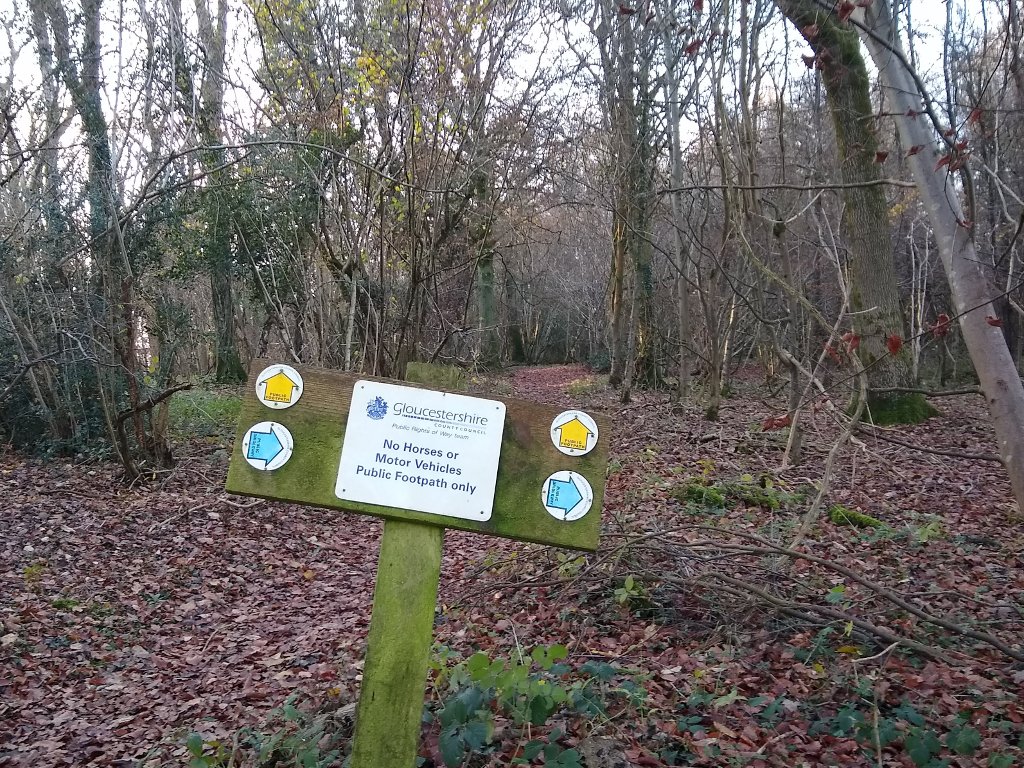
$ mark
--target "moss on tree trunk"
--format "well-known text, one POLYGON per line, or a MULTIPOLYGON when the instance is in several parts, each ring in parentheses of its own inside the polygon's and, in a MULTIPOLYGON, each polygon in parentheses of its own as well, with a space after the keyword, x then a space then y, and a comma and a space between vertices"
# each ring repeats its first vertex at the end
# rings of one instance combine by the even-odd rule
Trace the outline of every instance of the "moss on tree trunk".
POLYGON ((878 426, 884 426, 900 424, 918 424, 939 413, 921 393, 869 393, 865 419, 878 426))

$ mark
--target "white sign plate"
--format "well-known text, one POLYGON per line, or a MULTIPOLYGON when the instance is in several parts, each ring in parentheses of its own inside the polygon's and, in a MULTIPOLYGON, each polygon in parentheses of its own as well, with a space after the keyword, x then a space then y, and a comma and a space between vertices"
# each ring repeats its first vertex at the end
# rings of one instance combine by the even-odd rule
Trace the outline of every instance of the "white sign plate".
POLYGON ((265 421, 256 424, 248 430, 243 437, 242 446, 243 455, 248 463, 255 468, 262 471, 271 471, 283 466, 291 457, 294 446, 293 438, 289 430, 277 422, 265 421))
POLYGON ((256 379, 256 393, 258 398, 265 406, 278 410, 287 408, 295 404, 301 396, 303 391, 303 380, 297 370, 290 366, 282 364, 275 364, 264 369, 256 379))
POLYGON ((354 385, 336 487, 337 498, 483 522, 491 518, 506 408, 503 402, 371 381, 360 380, 354 385))
POLYGON ((582 518, 591 509, 593 502, 593 490, 587 479, 579 473, 562 470, 554 473, 547 478, 542 487, 541 500, 546 510, 556 519, 564 521, 573 521, 582 518))
POLYGON ((557 449, 564 454, 575 456, 584 455, 589 452, 597 445, 599 434, 598 427, 594 419, 584 412, 577 410, 570 410, 560 413, 552 422, 550 432, 552 442, 557 449))

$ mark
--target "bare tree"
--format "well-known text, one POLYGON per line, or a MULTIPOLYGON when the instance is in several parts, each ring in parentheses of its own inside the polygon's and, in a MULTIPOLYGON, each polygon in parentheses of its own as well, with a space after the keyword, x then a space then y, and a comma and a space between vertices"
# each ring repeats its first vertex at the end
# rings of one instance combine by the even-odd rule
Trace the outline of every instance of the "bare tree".
POLYGON ((959 324, 987 401, 1000 450, 1018 504, 1024 506, 1024 387, 1002 333, 992 303, 998 292, 992 285, 978 256, 973 239, 974 215, 964 211, 954 174, 958 167, 966 168, 967 159, 957 155, 957 148, 946 143, 937 146, 935 129, 938 125, 919 78, 909 66, 893 21, 888 0, 878 0, 854 15, 878 71, 889 109, 894 116, 921 199, 927 213, 947 276, 959 324))

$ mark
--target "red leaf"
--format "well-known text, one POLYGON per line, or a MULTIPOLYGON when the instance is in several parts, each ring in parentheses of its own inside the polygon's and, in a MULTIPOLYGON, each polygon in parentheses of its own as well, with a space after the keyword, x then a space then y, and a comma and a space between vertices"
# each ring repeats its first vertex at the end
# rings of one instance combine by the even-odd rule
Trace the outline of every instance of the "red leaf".
POLYGON ((929 327, 934 339, 944 338, 948 333, 950 329, 950 319, 947 313, 941 313, 937 318, 935 324, 929 327))
POLYGON ((835 348, 831 344, 825 343, 824 350, 829 357, 835 362, 841 366, 843 362, 842 359, 839 355, 835 348))
POLYGON ((907 155, 908 157, 916 155, 920 153, 923 149, 923 145, 914 145, 908 150, 907 155))
POLYGON ((837 13, 838 19, 842 22, 847 21, 851 16, 857 7, 856 4, 847 0, 842 0, 837 7, 837 13))
POLYGON ((969 144, 968 140, 963 140, 958 142, 954 145, 956 150, 961 152, 967 149, 969 144))
POLYGON ((935 171, 937 171, 943 167, 949 165, 951 160, 950 155, 943 155, 938 161, 935 167, 935 171))
POLYGON ((974 107, 971 111, 968 117, 967 122, 968 125, 973 125, 978 124, 981 120, 983 116, 983 110, 978 107, 974 107))
POLYGON ((897 356, 901 350, 903 345, 903 340, 898 334, 892 334, 886 338, 886 345, 889 352, 892 356, 897 356))
POLYGON ((950 138, 956 135, 956 130, 953 128, 949 128, 943 132, 943 137, 950 138))
POLYGON ((792 422, 789 414, 779 417, 767 416, 762 424, 762 430, 766 432, 778 430, 790 426, 792 422))
POLYGON ((875 163, 880 164, 884 163, 889 155, 888 151, 881 150, 875 152, 875 163))
POLYGON ((694 12, 699 14, 704 12, 704 0, 693 0, 693 8, 694 12))
POLYGON ((618 5, 620 14, 625 15, 632 15, 636 13, 636 10, 625 5, 621 3, 618 5))
POLYGON ((990 326, 997 327, 1002 327, 1003 323, 1002 319, 997 317, 990 316, 986 316, 985 320, 990 326))
POLYGON ((697 38, 685 47, 684 52, 686 55, 692 58, 697 54, 703 42, 703 38, 697 38))
POLYGON ((957 219, 957 223, 960 227, 968 230, 972 229, 974 225, 972 220, 968 219, 957 219))
POLYGON ((857 334, 851 331, 844 334, 841 338, 844 343, 846 343, 848 349, 851 353, 856 351, 859 347, 861 339, 857 334))
POLYGON ((802 55, 802 59, 808 69, 813 69, 815 65, 816 61, 816 57, 812 55, 802 55))
POLYGON ((910 107, 904 115, 912 119, 916 119, 920 113, 911 108, 910 107))

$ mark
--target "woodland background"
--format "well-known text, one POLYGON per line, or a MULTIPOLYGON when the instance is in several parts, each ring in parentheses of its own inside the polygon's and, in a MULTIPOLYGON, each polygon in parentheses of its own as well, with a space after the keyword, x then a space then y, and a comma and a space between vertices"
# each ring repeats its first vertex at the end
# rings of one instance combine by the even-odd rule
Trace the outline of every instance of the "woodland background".
POLYGON ((6 0, 0 20, 0 412, 5 503, 0 510, 0 759, 37 764, 332 764, 347 727, 336 711, 357 691, 376 524, 278 504, 238 502, 220 492, 239 388, 254 357, 402 378, 410 360, 468 368, 470 389, 590 408, 614 423, 602 552, 592 558, 505 543, 484 550, 450 533, 422 756, 451 766, 526 763, 594 768, 592 736, 609 735, 633 765, 1017 765, 1022 758, 1021 662, 1024 466, 1024 280, 1024 5, 1018 0, 679 0, 239 2, 6 0), (481 651, 515 680, 472 658, 481 651))
MULTIPOLYGON (((813 0, 623 4, 566 2, 368 3, 83 3, 39 0, 4 14, 7 59, 2 84, 0 349, 8 363, 0 373, 0 421, 11 445, 74 449, 112 444, 130 477, 143 465, 168 465, 167 397, 178 386, 204 376, 221 383, 241 381, 248 359, 266 357, 400 377, 412 359, 492 368, 507 363, 584 362, 607 372, 625 402, 636 386, 697 393, 713 419, 736 364, 754 360, 792 399, 783 419, 796 423, 803 405, 835 384, 840 401, 862 380, 877 423, 921 418, 928 408, 911 389, 973 377, 965 339, 998 425, 1023 420, 1020 266, 1024 81, 1020 3, 819 3, 813 0)), ((1018 497, 1024 490, 1018 437, 1010 430, 999 438, 1018 497)))

